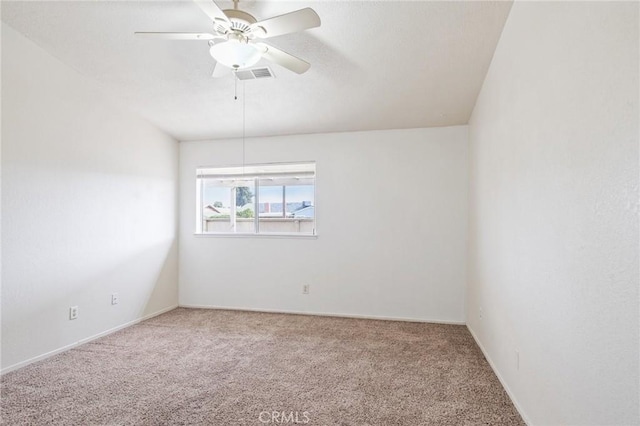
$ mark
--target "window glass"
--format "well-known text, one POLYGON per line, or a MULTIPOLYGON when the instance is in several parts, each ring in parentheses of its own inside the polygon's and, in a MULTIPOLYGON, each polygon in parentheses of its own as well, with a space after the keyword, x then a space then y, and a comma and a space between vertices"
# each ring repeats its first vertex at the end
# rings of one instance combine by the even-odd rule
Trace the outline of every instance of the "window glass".
POLYGON ((252 234, 315 235, 316 225, 315 206, 315 163, 301 163, 300 164, 254 165, 239 167, 201 168, 197 170, 198 211, 197 232, 205 234, 231 233, 236 234, 252 234))
POLYGON ((255 189, 253 180, 230 180, 206 178, 199 181, 202 186, 201 221, 201 227, 202 233, 255 233, 255 202, 255 189))

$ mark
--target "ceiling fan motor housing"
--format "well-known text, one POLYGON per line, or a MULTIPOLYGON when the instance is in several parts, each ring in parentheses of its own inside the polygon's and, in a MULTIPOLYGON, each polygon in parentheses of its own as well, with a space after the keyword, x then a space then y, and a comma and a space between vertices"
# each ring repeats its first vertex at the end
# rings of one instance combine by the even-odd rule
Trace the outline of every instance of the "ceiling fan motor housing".
POLYGON ((216 23, 216 31, 221 32, 218 30, 222 29, 222 33, 226 32, 227 28, 233 31, 238 31, 244 33, 249 31, 251 25, 257 22, 256 18, 250 14, 246 12, 240 10, 234 9, 230 9, 222 11, 228 17, 231 24, 228 28, 220 24, 216 23))

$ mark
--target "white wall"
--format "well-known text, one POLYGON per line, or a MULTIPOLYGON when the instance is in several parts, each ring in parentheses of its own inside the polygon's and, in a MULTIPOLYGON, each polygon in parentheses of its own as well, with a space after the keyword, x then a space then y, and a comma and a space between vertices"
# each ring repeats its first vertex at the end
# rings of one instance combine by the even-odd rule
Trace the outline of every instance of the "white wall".
POLYGON ((464 288, 466 280, 467 197, 467 126, 445 128, 365 132, 276 137, 246 140, 246 163, 317 161, 317 239, 292 239, 194 236, 195 220, 195 170, 197 166, 236 165, 242 162, 241 140, 180 143, 181 202, 180 223, 180 304, 315 313, 370 316, 453 322, 464 322, 464 288), (303 282, 311 285, 310 295, 301 295, 303 282))
POLYGON ((61 63, 3 23, 2 28, 2 277, 2 366, 5 370, 33 358, 177 304, 177 142, 147 123, 125 112, 111 103, 83 77, 61 63), (68 320, 68 308, 73 305, 79 305, 80 317, 73 321, 68 320), (111 307, 111 292, 119 292, 121 304, 111 307))
MULTIPOLYGON (((2 122, 1 118, 2 114, 2 85, 0 81, 0 370, 2 365, 1 344, 1 326, 2 304, 2 246, 1 242, 2 228, 2 162, 2 148, 1 150, 2 142, 2 122)), ((0 54, 0 80, 1 78, 2 55, 0 54)), ((3 25, 1 20, 0 23, 0 36, 2 31, 3 25)), ((2 13, 2 5, 0 1, 0 17, 2 13)), ((0 47, 0 53, 1 53, 1 45, 0 47)))
POLYGON ((639 425, 639 374, 638 125, 639 64, 638 2, 515 2, 510 14, 470 122, 470 257, 467 322, 526 418, 535 425, 639 425), (514 351, 520 350, 519 370, 514 351))

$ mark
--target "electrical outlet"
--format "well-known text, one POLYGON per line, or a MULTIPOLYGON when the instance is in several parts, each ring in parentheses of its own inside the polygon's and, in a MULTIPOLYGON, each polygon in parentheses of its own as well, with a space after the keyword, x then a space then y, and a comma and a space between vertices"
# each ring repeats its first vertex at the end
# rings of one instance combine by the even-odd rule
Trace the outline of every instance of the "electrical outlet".
POLYGON ((308 284, 303 284, 302 290, 302 294, 309 294, 310 290, 310 285, 308 284))
POLYGON ((515 352, 515 358, 516 366, 516 370, 519 370, 520 362, 520 357, 519 350, 516 349, 515 352))
POLYGON ((482 319, 483 317, 483 310, 481 306, 479 309, 479 318, 482 319))
POLYGON ((118 293, 113 293, 111 296, 111 304, 113 305, 117 305, 119 302, 119 297, 118 293))
POLYGON ((69 319, 72 320, 77 319, 79 313, 78 306, 71 306, 69 310, 69 319))

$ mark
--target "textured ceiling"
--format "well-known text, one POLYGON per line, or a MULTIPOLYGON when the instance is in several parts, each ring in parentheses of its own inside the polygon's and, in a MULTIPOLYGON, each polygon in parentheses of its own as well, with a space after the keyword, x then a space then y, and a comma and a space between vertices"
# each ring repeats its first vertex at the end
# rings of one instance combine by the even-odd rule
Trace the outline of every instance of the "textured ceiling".
MULTIPOLYGON (((306 74, 298 75, 263 60, 256 66, 269 65, 277 78, 238 82, 239 99, 234 101, 234 78, 212 79, 213 60, 209 55, 207 41, 174 41, 139 39, 132 36, 135 31, 212 32, 209 20, 192 1, 171 2, 91 1, 2 2, 2 20, 64 62, 93 80, 118 102, 147 119, 179 140, 211 139, 242 136, 242 94, 245 90, 246 136, 258 136, 458 125, 467 123, 510 8, 511 2, 459 1, 428 2, 368 1, 240 1, 240 7, 261 20, 305 7, 311 7, 321 16, 321 27, 298 33, 271 38, 266 41, 311 63, 311 69, 306 74)), ((232 2, 218 1, 222 9, 232 8, 232 2)))

